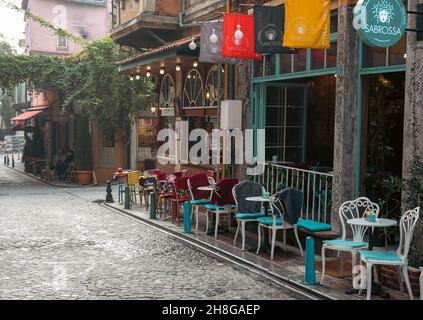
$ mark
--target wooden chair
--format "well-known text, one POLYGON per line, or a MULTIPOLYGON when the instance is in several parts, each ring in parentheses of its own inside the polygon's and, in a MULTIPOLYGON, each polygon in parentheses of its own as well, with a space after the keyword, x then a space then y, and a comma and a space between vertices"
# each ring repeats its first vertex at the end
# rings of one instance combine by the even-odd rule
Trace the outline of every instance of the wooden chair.
POLYGON ((67 169, 65 173, 65 181, 68 183, 78 183, 77 175, 76 172, 76 168, 74 164, 72 162, 67 169))

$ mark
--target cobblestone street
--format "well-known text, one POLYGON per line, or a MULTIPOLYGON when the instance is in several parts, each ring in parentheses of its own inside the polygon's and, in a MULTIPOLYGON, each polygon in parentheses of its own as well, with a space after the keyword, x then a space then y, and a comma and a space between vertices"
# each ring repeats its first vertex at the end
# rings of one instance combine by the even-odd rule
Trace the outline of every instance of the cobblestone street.
POLYGON ((137 222, 99 206, 95 201, 105 197, 105 188, 58 188, 44 184, 0 164, 0 299, 303 299, 299 295, 250 273, 194 250, 171 237, 137 222))

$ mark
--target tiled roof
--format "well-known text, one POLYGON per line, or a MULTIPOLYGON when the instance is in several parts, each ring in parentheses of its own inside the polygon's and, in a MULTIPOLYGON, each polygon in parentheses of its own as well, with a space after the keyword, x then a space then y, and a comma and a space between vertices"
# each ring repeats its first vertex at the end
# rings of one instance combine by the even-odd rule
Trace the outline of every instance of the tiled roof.
POLYGON ((196 34, 196 35, 191 36, 176 40, 177 41, 170 42, 160 47, 158 47, 149 51, 145 52, 139 54, 116 63, 118 65, 124 65, 144 57, 153 56, 156 54, 162 53, 175 48, 178 48, 186 44, 190 43, 193 38, 196 40, 200 38, 200 34, 196 34))

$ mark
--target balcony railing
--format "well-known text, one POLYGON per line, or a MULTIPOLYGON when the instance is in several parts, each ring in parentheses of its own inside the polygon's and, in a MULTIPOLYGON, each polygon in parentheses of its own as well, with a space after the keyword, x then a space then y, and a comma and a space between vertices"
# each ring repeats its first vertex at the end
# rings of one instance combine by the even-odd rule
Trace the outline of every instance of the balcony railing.
POLYGON ((331 215, 333 173, 318 172, 325 169, 315 167, 315 170, 308 170, 269 163, 260 163, 265 166, 263 175, 250 176, 252 180, 263 185, 267 191, 273 194, 286 188, 294 188, 300 190, 304 193, 304 203, 301 218, 327 223, 330 223, 331 215))

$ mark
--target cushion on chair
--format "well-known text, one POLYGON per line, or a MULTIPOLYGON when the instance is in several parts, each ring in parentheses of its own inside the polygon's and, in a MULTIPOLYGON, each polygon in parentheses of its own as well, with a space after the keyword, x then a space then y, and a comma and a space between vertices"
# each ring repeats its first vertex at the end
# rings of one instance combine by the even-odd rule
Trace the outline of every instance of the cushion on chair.
POLYGON ((201 199, 199 200, 192 200, 190 201, 191 205, 202 205, 209 204, 210 202, 210 200, 208 199, 201 199))
MULTIPOLYGON (((267 226, 272 226, 273 224, 273 217, 263 217, 256 220, 261 224, 263 224, 267 226)), ((278 217, 276 220, 276 224, 277 226, 281 226, 283 225, 283 221, 281 217, 278 217)))
MULTIPOLYGON (((206 204, 205 206, 208 210, 213 211, 217 210, 217 206, 213 204, 206 204)), ((218 210, 225 210, 225 206, 219 206, 218 210)), ((230 209, 234 209, 237 207, 234 205, 230 205, 230 209)))
POLYGON ((303 219, 298 221, 297 226, 299 228, 303 228, 310 231, 331 231, 332 227, 330 224, 323 223, 311 220, 310 220, 303 219))
POLYGON ((324 243, 330 246, 341 246, 355 248, 359 248, 366 247, 368 244, 365 242, 357 242, 345 240, 325 240, 324 243))
POLYGON ((401 259, 398 255, 396 251, 376 251, 360 250, 359 252, 364 259, 367 260, 389 261, 401 261, 401 259))
POLYGON ((258 213, 240 213, 236 214, 236 219, 242 220, 245 219, 256 219, 260 218, 265 217, 265 214, 260 212, 256 212, 258 213))

